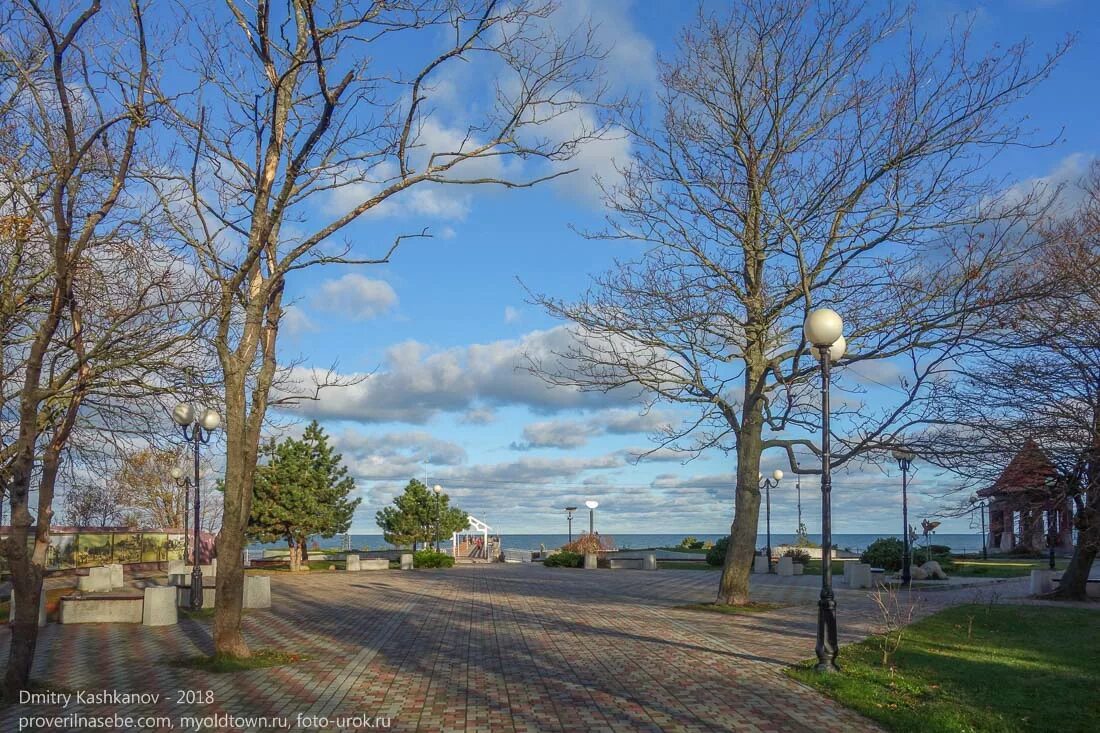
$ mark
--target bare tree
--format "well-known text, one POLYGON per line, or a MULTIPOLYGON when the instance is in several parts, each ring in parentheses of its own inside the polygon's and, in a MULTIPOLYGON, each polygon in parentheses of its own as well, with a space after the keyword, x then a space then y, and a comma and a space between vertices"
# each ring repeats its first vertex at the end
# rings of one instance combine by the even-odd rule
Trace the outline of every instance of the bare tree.
POLYGON ((881 454, 914 427, 934 420, 943 371, 1018 298, 1025 297, 1012 278, 1013 266, 1026 251, 1037 208, 1032 196, 1008 197, 1002 182, 986 177, 986 165, 1005 147, 1026 142, 1011 105, 1048 74, 1064 47, 1032 63, 1025 43, 974 55, 965 29, 954 29, 940 46, 916 36, 908 16, 854 2, 739 0, 727 15, 701 14, 682 36, 676 56, 662 65, 657 117, 651 124, 637 112, 620 120, 639 152, 618 181, 604 186, 609 226, 590 237, 639 243, 645 252, 597 279, 577 302, 534 296, 547 311, 574 324, 577 345, 551 362, 531 365, 551 383, 591 390, 627 389, 687 408, 687 420, 658 436, 658 444, 694 453, 714 447, 736 454, 737 486, 729 546, 718 601, 738 605, 749 601, 749 574, 758 531, 760 453, 773 448, 785 452, 794 472, 820 472, 798 458, 820 455, 812 433, 820 429, 817 365, 800 331, 810 310, 829 306, 845 318, 848 347, 834 386, 850 391, 834 414, 832 466, 881 454), (901 371, 873 395, 855 375, 876 361, 901 371))
MULTIPOLYGON (((0 413, 11 430, 0 445, 0 481, 10 500, 12 532, 0 548, 11 567, 13 590, 34 607, 40 596, 55 495, 72 437, 83 429, 102 435, 142 429, 131 421, 125 402, 171 386, 160 378, 185 358, 198 319, 190 282, 180 276, 178 260, 155 239, 155 199, 136 190, 132 175, 157 102, 150 97, 152 62, 147 46, 141 5, 135 2, 106 11, 94 0, 74 9, 26 0, 10 4, 0 36, 0 66, 12 81, 13 98, 3 105, 4 154, 13 160, 0 170, 3 210, 0 240, 8 257, 1 283, 3 360, 0 413)), ((20 603, 14 619, 3 693, 10 698, 27 686, 37 640, 36 618, 20 603)))
POLYGON ((488 185, 523 188, 569 172, 554 163, 571 157, 579 144, 604 132, 595 113, 601 94, 591 29, 583 23, 563 34, 555 32, 553 3, 538 0, 509 3, 402 0, 384 3, 340 0, 322 5, 301 0, 280 4, 261 1, 250 7, 228 0, 203 9, 212 11, 195 26, 202 38, 191 57, 200 91, 175 106, 181 138, 190 149, 191 169, 162 181, 162 195, 180 236, 194 249, 203 272, 218 288, 214 342, 224 381, 226 464, 223 524, 218 541, 219 566, 214 629, 215 653, 247 657, 249 651, 240 632, 243 574, 240 565, 261 431, 279 367, 277 344, 287 278, 293 272, 318 265, 386 263, 405 236, 385 245, 333 241, 348 225, 412 188, 488 185), (467 62, 479 70, 479 80, 458 90, 464 109, 450 128, 442 86, 462 80, 451 71, 467 62), (554 123, 569 128, 565 135, 550 134, 554 123))
POLYGON ((1029 440, 1034 442, 1059 471, 1058 480, 1036 501, 1074 504, 1076 539, 1073 555, 1055 596, 1070 599, 1085 599, 1089 574, 1100 548, 1100 281, 1095 274, 1100 271, 1100 164, 1094 164, 1088 176, 1063 197, 1081 202, 1069 216, 1052 222, 1034 259, 1025 264, 1026 277, 1045 285, 1043 296, 1010 313, 994 337, 988 339, 981 353, 958 365, 958 378, 951 386, 944 425, 920 435, 921 452, 932 461, 948 468, 964 480, 960 491, 992 484, 1000 471, 1029 440))

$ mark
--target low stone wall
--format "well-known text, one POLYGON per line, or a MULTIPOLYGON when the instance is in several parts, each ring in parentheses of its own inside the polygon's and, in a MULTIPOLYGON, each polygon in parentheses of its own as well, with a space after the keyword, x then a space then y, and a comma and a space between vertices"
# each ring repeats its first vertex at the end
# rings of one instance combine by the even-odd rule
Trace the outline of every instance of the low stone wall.
POLYGON ((389 570, 389 560, 385 558, 363 558, 360 562, 360 568, 365 571, 376 570, 389 570))
POLYGON ((143 611, 144 601, 143 596, 121 595, 84 597, 69 596, 61 598, 60 615, 60 623, 65 624, 88 623, 128 623, 141 624, 143 620, 143 611))

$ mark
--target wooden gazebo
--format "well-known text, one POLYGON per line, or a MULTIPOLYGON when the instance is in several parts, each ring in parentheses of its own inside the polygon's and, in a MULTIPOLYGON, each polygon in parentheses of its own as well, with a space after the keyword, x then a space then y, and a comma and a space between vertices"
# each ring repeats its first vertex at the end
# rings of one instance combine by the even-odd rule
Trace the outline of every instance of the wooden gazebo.
POLYGON ((1048 548, 1048 541, 1053 536, 1056 550, 1072 550, 1072 504, 1066 494, 1062 479, 1056 468, 1035 442, 1029 438, 992 485, 977 492, 979 496, 988 500, 989 522, 988 544, 1004 553, 1019 548, 1040 552, 1048 548))

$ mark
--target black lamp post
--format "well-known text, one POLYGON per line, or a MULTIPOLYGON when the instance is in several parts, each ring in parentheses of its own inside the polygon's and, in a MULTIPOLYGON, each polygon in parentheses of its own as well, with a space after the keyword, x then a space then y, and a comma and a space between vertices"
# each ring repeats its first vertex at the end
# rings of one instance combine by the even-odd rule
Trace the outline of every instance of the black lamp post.
POLYGON ((900 448, 892 451, 892 456, 897 462, 902 472, 902 498, 903 520, 903 547, 901 583, 902 587, 911 587, 911 549, 909 537, 909 530, 907 508, 907 475, 915 456, 913 452, 900 448))
POLYGON ((574 517, 574 513, 577 509, 577 507, 566 507, 568 527, 568 543, 572 545, 572 522, 574 517))
POLYGON ((191 478, 185 475, 182 468, 175 466, 171 469, 170 474, 177 485, 185 489, 185 499, 184 506, 185 516, 183 525, 184 535, 184 562, 191 562, 190 555, 190 535, 187 528, 190 526, 191 478))
POLYGON ((203 600, 202 573, 200 564, 200 445, 209 442, 211 434, 220 424, 221 417, 214 409, 205 409, 200 416, 192 405, 181 402, 173 411, 173 419, 180 428, 185 440, 193 444, 194 474, 192 485, 194 490, 194 529, 190 606, 191 610, 197 611, 202 608, 203 600))
POLYGON ((436 552, 439 553, 439 540, 441 517, 441 494, 443 490, 441 485, 436 484, 433 489, 436 499, 436 517, 434 537, 434 547, 436 552))
POLYGON ((836 660, 838 653, 836 603, 831 581, 831 470, 829 409, 830 363, 838 359, 844 354, 846 343, 843 334, 843 321, 837 313, 830 309, 819 309, 810 313, 804 323, 804 339, 811 344, 822 366, 822 436, 821 459, 822 527, 822 584, 818 607, 818 624, 815 650, 818 661, 816 667, 817 671, 828 672, 839 670, 836 660))
POLYGON ((970 504, 979 510, 981 523, 982 535, 982 554, 983 560, 988 560, 987 538, 986 523, 985 516, 986 504, 984 501, 980 501, 977 495, 970 496, 970 504))
POLYGON ((777 468, 773 473, 771 478, 765 479, 762 473, 758 473, 758 479, 760 482, 760 487, 765 490, 766 498, 766 549, 768 564, 768 573, 775 573, 772 563, 772 550, 770 528, 770 488, 777 486, 779 482, 783 477, 783 472, 777 468))

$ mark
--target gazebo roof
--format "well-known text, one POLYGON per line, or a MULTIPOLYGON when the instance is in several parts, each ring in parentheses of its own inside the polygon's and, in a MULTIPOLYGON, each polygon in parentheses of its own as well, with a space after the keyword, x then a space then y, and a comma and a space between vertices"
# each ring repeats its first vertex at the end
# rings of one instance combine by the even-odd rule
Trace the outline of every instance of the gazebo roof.
POLYGON ((982 497, 987 497, 1034 492, 1050 493, 1049 480, 1058 478, 1058 471, 1034 440, 1028 439, 994 483, 988 487, 980 490, 976 493, 982 497))

